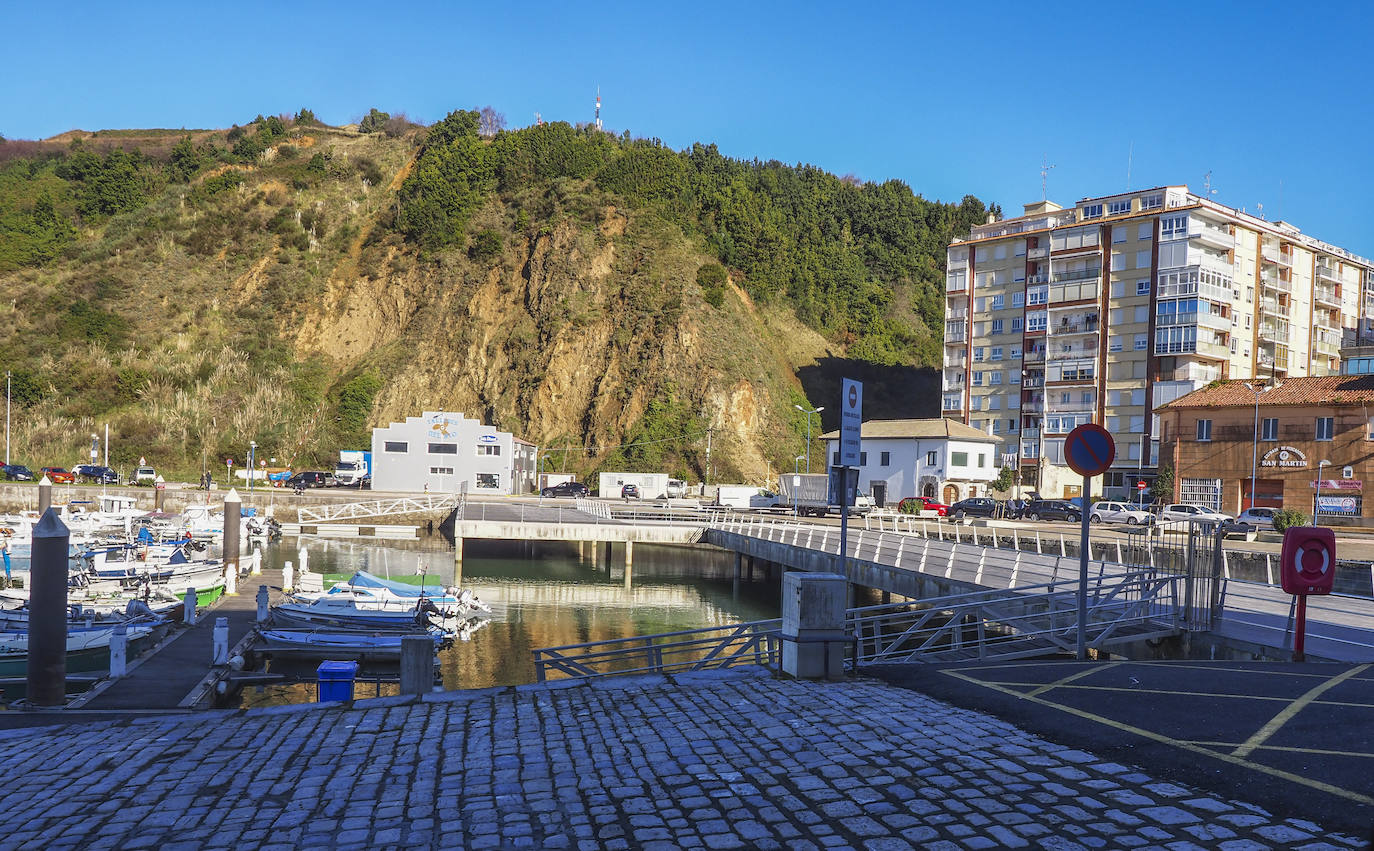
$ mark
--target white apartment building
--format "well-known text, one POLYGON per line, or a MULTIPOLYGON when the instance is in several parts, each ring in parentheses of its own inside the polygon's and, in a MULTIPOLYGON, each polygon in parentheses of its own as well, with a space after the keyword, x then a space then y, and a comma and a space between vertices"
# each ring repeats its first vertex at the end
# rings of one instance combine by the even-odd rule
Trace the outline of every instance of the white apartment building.
POLYGON ((1105 496, 1124 499, 1137 480, 1151 480, 1156 472, 1159 428, 1153 409, 1215 379, 1274 374, 1282 376, 1326 375, 1340 372, 1340 348, 1374 332, 1374 263, 1304 234, 1284 221, 1271 222, 1190 193, 1186 186, 1169 186, 1083 200, 1067 210, 1048 200, 1026 205, 1021 217, 980 225, 948 247, 942 412, 980 430, 1007 438, 1016 454, 1023 482, 1047 497, 1077 496, 1082 480, 1063 464, 1063 439, 1074 426, 1087 421, 1101 423, 1116 436, 1117 458, 1105 481, 1105 496))
MULTIPOLYGON (((1001 438, 953 420, 941 418, 866 421, 862 423, 858 491, 872 495, 876 505, 893 506, 905 497, 926 496, 950 503, 969 497, 989 495, 991 483, 997 478, 1004 461, 1014 461, 1016 456, 1006 457, 1001 438)), ((826 443, 832 465, 839 466, 839 431, 832 431, 820 436, 826 443)))

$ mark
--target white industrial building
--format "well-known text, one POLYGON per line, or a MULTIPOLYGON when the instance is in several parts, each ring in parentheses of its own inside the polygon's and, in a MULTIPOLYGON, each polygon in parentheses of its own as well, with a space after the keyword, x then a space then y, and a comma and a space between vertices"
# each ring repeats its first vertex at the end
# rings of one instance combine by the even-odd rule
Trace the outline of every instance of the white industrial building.
POLYGON ((446 493, 464 491, 473 494, 509 494, 526 491, 533 464, 525 455, 533 455, 533 446, 460 413, 428 411, 417 417, 408 417, 405 422, 374 429, 372 434, 373 490, 446 493))
MULTIPOLYGON (((905 497, 926 496, 950 503, 969 497, 989 495, 990 484, 999 475, 1002 438, 950 419, 869 420, 862 423, 858 490, 871 495, 878 506, 892 506, 905 497)), ((832 431, 821 436, 827 443, 827 453, 835 466, 839 464, 839 431, 832 431)))

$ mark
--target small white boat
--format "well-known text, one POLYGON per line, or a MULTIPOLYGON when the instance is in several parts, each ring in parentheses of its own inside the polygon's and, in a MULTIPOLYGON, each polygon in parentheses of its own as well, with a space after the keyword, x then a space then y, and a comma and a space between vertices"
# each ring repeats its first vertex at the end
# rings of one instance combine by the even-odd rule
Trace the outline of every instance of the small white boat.
MULTIPOLYGON (((273 655, 284 654, 308 658, 398 661, 401 655, 402 639, 417 634, 383 632, 365 633, 332 632, 323 630, 260 629, 259 634, 263 642, 262 652, 273 655)), ((433 631, 428 634, 436 650, 448 639, 443 634, 433 631)))

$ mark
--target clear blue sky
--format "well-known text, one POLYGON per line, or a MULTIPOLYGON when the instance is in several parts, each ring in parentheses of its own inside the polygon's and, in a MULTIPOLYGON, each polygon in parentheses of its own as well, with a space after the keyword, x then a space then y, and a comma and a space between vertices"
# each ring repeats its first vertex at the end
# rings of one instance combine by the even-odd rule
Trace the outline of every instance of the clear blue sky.
POLYGON ((605 126, 682 148, 694 141, 716 142, 727 155, 809 163, 868 180, 901 179, 925 197, 953 201, 970 192, 1013 213, 1039 196, 1042 155, 1050 161, 1049 197, 1062 203, 1126 189, 1129 156, 1131 188, 1183 182, 1199 192, 1208 170, 1220 202, 1288 220, 1306 232, 1372 257, 1374 237, 1362 204, 1374 198, 1374 103, 1369 42, 1374 7, 1359 2, 1294 5, 1274 2, 972 3, 451 3, 54 3, 2 1, 9 77, 0 87, 0 132, 8 138, 41 138, 73 128, 220 127, 307 106, 329 124, 356 120, 372 106, 432 123, 452 109, 491 104, 515 127, 544 120, 588 121, 600 85, 605 126))

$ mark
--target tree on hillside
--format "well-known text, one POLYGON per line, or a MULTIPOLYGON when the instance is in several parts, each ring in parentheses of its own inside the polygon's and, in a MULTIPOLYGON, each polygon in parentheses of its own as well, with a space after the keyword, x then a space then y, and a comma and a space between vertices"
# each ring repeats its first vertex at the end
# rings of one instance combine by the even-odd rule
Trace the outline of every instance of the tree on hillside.
POLYGON ((316 125, 320 123, 312 110, 303 107, 296 115, 294 120, 297 125, 316 125))
POLYGON ((504 114, 497 112, 492 106, 488 105, 481 108, 479 113, 480 119, 480 135, 484 137, 492 137, 505 128, 506 120, 504 114))
POLYGON ((383 131, 391 116, 388 113, 382 112, 373 107, 368 114, 359 122, 359 132, 364 133, 369 133, 383 131))

